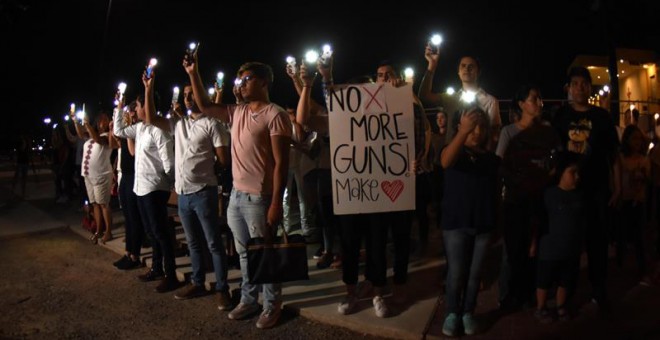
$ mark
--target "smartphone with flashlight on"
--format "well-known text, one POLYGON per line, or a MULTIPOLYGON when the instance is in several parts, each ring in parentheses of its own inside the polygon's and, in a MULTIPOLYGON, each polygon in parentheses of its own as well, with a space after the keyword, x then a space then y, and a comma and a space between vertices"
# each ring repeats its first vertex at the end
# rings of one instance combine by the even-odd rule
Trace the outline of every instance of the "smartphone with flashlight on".
POLYGON ((187 49, 186 48, 186 53, 185 57, 187 62, 189 63, 193 63, 194 61, 194 55, 196 54, 200 44, 199 42, 195 43, 190 43, 187 49))
POLYGON ((156 58, 151 58, 146 70, 146 77, 150 80, 152 76, 153 68, 157 65, 158 61, 156 58))
POLYGON ((430 37, 427 43, 430 49, 432 54, 439 54, 439 52, 440 46, 443 40, 441 35, 437 34, 435 34, 431 37, 430 37))

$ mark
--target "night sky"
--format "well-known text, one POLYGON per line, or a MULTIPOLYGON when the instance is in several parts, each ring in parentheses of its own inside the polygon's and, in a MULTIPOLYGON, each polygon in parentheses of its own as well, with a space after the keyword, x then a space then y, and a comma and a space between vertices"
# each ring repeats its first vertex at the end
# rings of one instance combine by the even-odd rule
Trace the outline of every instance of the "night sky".
POLYGON ((3 59, 1 74, 5 121, 0 127, 3 140, 23 130, 38 134, 49 130, 41 120, 47 115, 60 119, 68 110, 70 102, 86 103, 88 113, 93 114, 101 109, 110 110, 116 86, 121 80, 128 84, 127 96, 129 100, 144 91, 139 77, 150 57, 159 58, 157 85, 164 111, 174 85, 183 85, 188 79, 181 65, 182 57, 189 42, 200 40, 200 68, 205 84, 211 86, 217 71, 224 70, 226 89, 230 89, 237 68, 245 61, 262 61, 274 67, 275 81, 270 100, 283 106, 296 104, 295 92, 284 70, 284 58, 290 54, 300 59, 306 50, 331 43, 335 52, 335 81, 340 82, 357 75, 374 74, 378 62, 387 58, 403 66, 413 66, 417 72, 416 90, 426 63, 423 55, 425 43, 431 33, 438 32, 444 36, 440 66, 434 82, 438 90, 459 85, 456 69, 458 58, 464 53, 478 56, 482 65, 481 86, 500 99, 509 99, 518 86, 528 82, 539 83, 545 98, 563 98, 562 88, 567 68, 577 54, 606 55, 611 46, 650 49, 660 52, 660 1, 640 0, 616 1, 428 1, 317 1, 295 2, 208 1, 100 0, 72 1, 0 0, 0 22, 3 59))

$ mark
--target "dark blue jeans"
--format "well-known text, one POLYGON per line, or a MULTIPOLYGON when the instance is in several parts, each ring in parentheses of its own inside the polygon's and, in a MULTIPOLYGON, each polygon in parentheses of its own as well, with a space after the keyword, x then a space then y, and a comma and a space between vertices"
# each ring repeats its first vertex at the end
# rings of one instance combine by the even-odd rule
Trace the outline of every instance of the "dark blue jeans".
POLYGON ((145 230, 151 239, 152 248, 153 252, 152 257, 152 270, 159 272, 163 272, 168 276, 172 276, 176 275, 175 268, 174 243, 173 245, 174 230, 173 226, 168 222, 167 203, 170 195, 170 191, 154 191, 142 196, 137 196, 138 207, 145 230))
POLYGON ((141 253, 141 248, 145 231, 144 230, 138 206, 136 194, 133 192, 134 178, 134 174, 122 174, 122 175, 119 187, 119 196, 125 221, 125 231, 126 237, 125 248, 126 252, 139 258, 141 253))
POLYGON ((480 285, 480 278, 482 263, 489 243, 490 233, 475 234, 465 229, 455 229, 453 230, 443 230, 443 236, 447 259, 448 273, 446 281, 446 305, 447 313, 455 313, 460 314, 466 312, 473 312, 476 306, 476 301, 480 285))
POLYGON ((202 267, 203 261, 203 252, 204 248, 202 242, 206 240, 213 264, 216 280, 216 290, 221 291, 228 291, 227 278, 227 258, 222 240, 221 241, 220 232, 218 205, 218 195, 217 186, 209 186, 197 192, 178 196, 178 210, 185 233, 188 244, 192 265, 192 274, 191 279, 194 284, 200 286, 204 284, 205 280, 205 272, 202 267))

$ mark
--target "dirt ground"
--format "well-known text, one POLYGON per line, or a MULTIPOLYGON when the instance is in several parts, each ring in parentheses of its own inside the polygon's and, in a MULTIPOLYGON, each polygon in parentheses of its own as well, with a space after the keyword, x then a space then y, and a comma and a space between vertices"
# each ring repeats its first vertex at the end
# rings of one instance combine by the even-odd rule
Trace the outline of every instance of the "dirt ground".
POLYGON ((9 239, 0 241, 0 339, 184 339, 188 338, 209 339, 227 338, 236 339, 268 338, 273 339, 376 339, 370 336, 351 332, 345 329, 321 324, 284 312, 279 325, 271 330, 258 330, 255 325, 257 317, 242 321, 228 320, 226 313, 217 310, 213 295, 185 301, 174 300, 173 293, 158 294, 154 290, 156 282, 142 283, 135 278, 143 269, 124 272, 114 268, 111 263, 118 259, 116 254, 102 247, 94 246, 68 229, 61 229, 40 234, 9 239))

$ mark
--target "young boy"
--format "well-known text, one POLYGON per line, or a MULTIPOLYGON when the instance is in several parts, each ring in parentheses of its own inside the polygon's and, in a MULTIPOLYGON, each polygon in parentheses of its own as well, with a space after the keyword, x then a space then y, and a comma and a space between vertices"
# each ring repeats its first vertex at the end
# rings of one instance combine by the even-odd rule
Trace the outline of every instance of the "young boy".
POLYGON ((568 320, 569 316, 566 307, 567 297, 574 288, 578 276, 580 256, 584 234, 585 219, 583 202, 580 191, 576 189, 579 178, 579 169, 580 155, 568 152, 558 155, 555 171, 554 185, 546 189, 544 197, 545 205, 548 216, 548 230, 540 236, 536 295, 537 301, 537 308, 534 314, 541 323, 547 323, 553 320, 546 307, 548 290, 555 282, 558 286, 556 296, 557 315, 560 320, 568 320))

